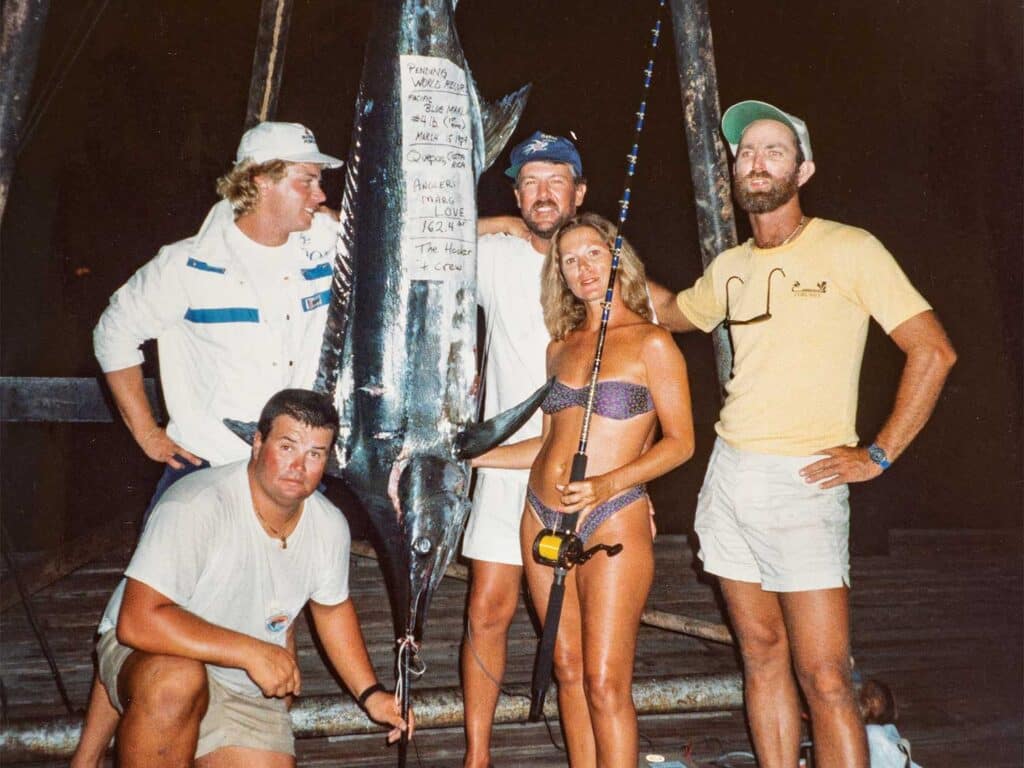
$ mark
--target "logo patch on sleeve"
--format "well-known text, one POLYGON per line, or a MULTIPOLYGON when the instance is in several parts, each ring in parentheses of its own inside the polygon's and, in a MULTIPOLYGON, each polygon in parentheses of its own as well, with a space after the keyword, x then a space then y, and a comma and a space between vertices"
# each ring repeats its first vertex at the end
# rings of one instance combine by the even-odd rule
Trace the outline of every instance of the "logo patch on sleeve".
POLYGON ((328 304, 330 300, 330 290, 325 290, 301 299, 303 311, 308 312, 328 304))

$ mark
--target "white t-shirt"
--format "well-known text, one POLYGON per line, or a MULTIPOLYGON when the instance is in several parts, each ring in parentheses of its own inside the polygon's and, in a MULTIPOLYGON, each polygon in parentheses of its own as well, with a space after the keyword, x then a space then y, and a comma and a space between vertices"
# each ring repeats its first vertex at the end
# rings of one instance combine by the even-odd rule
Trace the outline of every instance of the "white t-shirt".
MULTIPOLYGON (((246 461, 220 467, 199 471, 179 480, 163 495, 147 525, 124 575, 147 585, 190 612, 211 623, 283 647, 291 623, 309 599, 325 605, 336 605, 348 598, 349 526, 340 511, 317 491, 305 501, 299 524, 287 539, 286 548, 264 531, 253 510, 246 461)), ((261 691, 243 670, 208 665, 209 672, 228 688, 244 695, 259 696, 261 691)), ((123 579, 110 599, 99 627, 100 634, 116 627, 125 585, 123 579)))
MULTIPOLYGON (((484 312, 486 320, 485 348, 486 358, 484 419, 490 418, 522 402, 546 381, 545 351, 551 338, 544 324, 540 301, 541 287, 540 277, 545 257, 522 238, 499 234, 482 236, 478 241, 478 301, 484 312)), ((542 415, 539 408, 526 424, 505 442, 510 443, 541 435, 542 415)), ((484 473, 495 471, 484 469, 484 473)))

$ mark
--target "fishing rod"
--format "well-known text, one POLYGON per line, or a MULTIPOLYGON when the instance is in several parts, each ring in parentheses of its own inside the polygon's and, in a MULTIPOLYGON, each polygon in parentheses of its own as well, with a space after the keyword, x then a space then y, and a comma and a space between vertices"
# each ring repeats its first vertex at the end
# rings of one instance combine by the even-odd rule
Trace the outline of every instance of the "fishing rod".
MULTIPOLYGON (((562 515, 559 528, 541 530, 533 544, 533 556, 536 562, 554 567, 554 579, 551 586, 544 625, 532 679, 532 694, 529 720, 535 722, 540 719, 551 678, 554 648, 563 602, 566 576, 574 566, 584 563, 600 551, 605 551, 609 557, 622 551, 622 544, 611 546, 600 544, 585 550, 582 541, 575 532, 580 512, 562 515)), ((591 420, 622 245, 622 228, 626 221, 630 205, 631 185, 638 158, 640 135, 643 129, 646 112, 646 101, 653 73, 654 61, 661 30, 661 15, 667 0, 659 0, 655 25, 651 31, 650 57, 644 70, 642 92, 631 149, 627 156, 626 175, 612 252, 611 270, 605 296, 578 448, 572 462, 570 482, 583 481, 586 475, 588 438, 591 420)))

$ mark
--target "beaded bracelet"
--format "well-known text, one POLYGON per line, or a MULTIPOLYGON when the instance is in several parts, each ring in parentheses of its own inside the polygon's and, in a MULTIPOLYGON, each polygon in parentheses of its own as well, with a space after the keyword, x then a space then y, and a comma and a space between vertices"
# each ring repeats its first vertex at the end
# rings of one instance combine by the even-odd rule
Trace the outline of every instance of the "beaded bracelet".
POLYGON ((385 688, 379 681, 365 688, 357 698, 357 703, 359 707, 365 709, 366 702, 370 696, 377 692, 385 691, 385 688))

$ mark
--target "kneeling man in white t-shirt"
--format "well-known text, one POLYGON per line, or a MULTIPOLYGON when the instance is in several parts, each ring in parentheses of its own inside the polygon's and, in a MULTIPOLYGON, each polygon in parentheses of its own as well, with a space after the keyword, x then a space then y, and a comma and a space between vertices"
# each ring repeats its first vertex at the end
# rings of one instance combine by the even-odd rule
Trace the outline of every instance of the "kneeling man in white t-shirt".
POLYGON ((118 733, 118 753, 122 765, 202 765, 294 766, 294 744, 288 712, 288 699, 300 691, 300 675, 294 647, 293 622, 307 602, 329 660, 372 720, 394 726, 389 738, 394 741, 406 727, 393 697, 377 681, 348 591, 349 527, 341 512, 317 491, 338 429, 338 414, 326 397, 306 390, 290 389, 275 394, 263 409, 249 460, 195 473, 176 483, 161 499, 102 618, 97 649, 99 677, 113 705, 123 714, 118 733))

